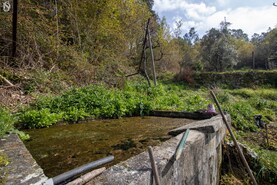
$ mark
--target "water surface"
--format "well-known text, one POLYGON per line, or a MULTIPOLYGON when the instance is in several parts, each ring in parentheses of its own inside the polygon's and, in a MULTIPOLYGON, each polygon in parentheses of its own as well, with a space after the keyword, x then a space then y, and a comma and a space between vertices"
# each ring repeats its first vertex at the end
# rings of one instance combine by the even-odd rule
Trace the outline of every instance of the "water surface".
POLYGON ((149 117, 135 117, 131 118, 127 118, 108 120, 100 120, 77 124, 54 126, 49 128, 28 130, 26 132, 31 136, 31 140, 24 143, 37 162, 42 167, 47 177, 52 177, 82 165, 110 155, 115 155, 115 160, 110 165, 112 165, 129 158, 146 150, 147 146, 155 146, 171 137, 166 134, 170 130, 192 122, 194 120, 173 118, 149 117))

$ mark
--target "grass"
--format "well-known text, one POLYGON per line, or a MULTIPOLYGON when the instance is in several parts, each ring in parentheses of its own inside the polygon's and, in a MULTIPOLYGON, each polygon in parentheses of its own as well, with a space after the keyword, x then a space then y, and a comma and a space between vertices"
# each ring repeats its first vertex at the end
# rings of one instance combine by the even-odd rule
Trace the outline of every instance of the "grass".
MULTIPOLYGON (((242 88, 244 89, 226 90, 218 90, 217 93, 221 103, 223 107, 231 116, 232 120, 232 124, 237 130, 236 134, 238 138, 239 142, 246 144, 249 148, 257 153, 259 157, 255 165, 252 170, 255 171, 257 180, 262 184, 277 184, 277 129, 276 125, 277 109, 277 89, 252 89, 242 88), (265 131, 257 128, 254 123, 254 115, 256 115, 259 114, 263 116, 263 119, 268 125, 269 130, 270 146, 265 146, 265 131), (249 132, 254 131, 256 132, 249 132)), ((231 184, 227 182, 237 181, 231 172, 223 177, 222 184, 231 184)), ((241 184, 243 182, 247 184, 243 179, 240 179, 241 184)))
POLYGON ((276 102, 277 94, 277 89, 236 89, 234 90, 218 90, 218 100, 222 103, 223 107, 231 116, 233 125, 236 129, 246 131, 256 131, 257 129, 255 125, 253 119, 254 121, 254 115, 259 115, 257 114, 263 115, 263 120, 268 123, 276 119, 277 109, 277 100, 276 102))

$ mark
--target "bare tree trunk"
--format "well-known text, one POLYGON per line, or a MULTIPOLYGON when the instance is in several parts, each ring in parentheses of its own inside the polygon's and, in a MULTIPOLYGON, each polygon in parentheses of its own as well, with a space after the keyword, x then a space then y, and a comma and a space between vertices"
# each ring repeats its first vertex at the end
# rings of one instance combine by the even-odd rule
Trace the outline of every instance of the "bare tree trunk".
POLYGON ((12 24, 12 57, 14 58, 16 55, 17 39, 17 24, 18 20, 17 22, 18 12, 18 0, 13 0, 13 9, 12 24))
POLYGON ((252 68, 254 71, 255 67, 255 54, 253 50, 252 52, 252 68))
POLYGON ((152 45, 151 36, 149 28, 148 28, 147 32, 148 30, 148 36, 150 51, 151 55, 152 67, 153 76, 154 80, 153 78, 154 82, 155 87, 157 85, 156 74, 155 65, 154 61, 154 57, 152 45))
POLYGON ((77 18, 77 14, 76 10, 77 0, 75 0, 74 15, 74 16, 76 27, 78 38, 78 44, 81 50, 84 51, 82 49, 82 45, 80 33, 79 26, 77 18))
POLYGON ((144 53, 144 72, 143 70, 144 74, 144 75, 147 80, 149 86, 151 86, 150 79, 147 72, 146 66, 147 58, 145 50, 144 53))
POLYGON ((55 0, 56 15, 56 53, 57 57, 56 55, 56 60, 58 60, 59 52, 59 17, 58 12, 59 14, 58 9, 58 5, 57 0, 55 0))

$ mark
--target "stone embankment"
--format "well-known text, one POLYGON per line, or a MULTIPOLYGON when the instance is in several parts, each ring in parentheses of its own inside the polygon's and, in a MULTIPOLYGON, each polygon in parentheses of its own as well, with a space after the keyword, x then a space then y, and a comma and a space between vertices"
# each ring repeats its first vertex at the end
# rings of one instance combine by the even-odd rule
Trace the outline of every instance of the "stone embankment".
MULTIPOLYGON (((169 132, 174 137, 158 146, 154 146, 154 156, 158 169, 159 176, 161 184, 172 185, 174 184, 187 185, 205 184, 214 185, 218 184, 219 180, 220 169, 222 158, 222 142, 226 133, 226 128, 220 116, 216 116, 209 119, 195 122, 176 129, 169 132), (181 139, 183 134, 189 127, 190 130, 185 147, 179 159, 175 160, 174 155, 177 147, 181 139)), ((43 170, 38 165, 17 135, 12 134, 0 140, 0 151, 2 156, 6 156, 9 162, 8 164, 0 169, 0 177, 3 183, 8 185, 17 184, 29 185, 34 184, 41 184, 47 180, 47 177, 43 174, 43 170)), ((143 152, 106 170, 102 174, 87 184, 124 185, 150 185, 154 184, 154 180, 149 159, 148 152, 143 152)))
POLYGON ((0 167, 0 177, 3 184, 8 185, 23 185, 40 184, 48 178, 44 174, 42 169, 41 169, 18 136, 16 134, 12 134, 5 137, 0 140, 0 155, 4 156, 8 161, 8 165, 0 167))
MULTIPOLYGON (((154 147, 154 156, 158 169, 159 176, 162 184, 171 185, 175 184, 186 185, 199 185, 203 184, 216 185, 219 181, 220 168, 222 159, 222 146, 221 144, 226 133, 226 128, 220 116, 217 116, 210 119, 196 122, 174 130, 169 133, 172 134, 180 134, 175 137, 163 143, 162 145, 154 147), (178 145, 182 137, 181 133, 190 127, 190 130, 186 145, 180 158, 175 161, 173 156, 178 145)), ((97 185, 101 184, 110 185, 118 184, 123 185, 150 185, 154 184, 154 179, 151 170, 148 152, 144 152, 116 165, 108 169, 101 175, 89 183, 97 185)))

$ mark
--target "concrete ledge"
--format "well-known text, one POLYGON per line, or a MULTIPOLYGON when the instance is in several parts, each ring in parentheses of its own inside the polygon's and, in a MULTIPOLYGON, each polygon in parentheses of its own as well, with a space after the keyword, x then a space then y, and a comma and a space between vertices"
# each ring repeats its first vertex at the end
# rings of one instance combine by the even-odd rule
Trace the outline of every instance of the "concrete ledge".
POLYGON ((0 171, 0 175, 3 180, 4 184, 9 185, 23 185, 40 184, 46 180, 48 178, 44 175, 43 171, 38 165, 29 152, 26 148, 22 141, 20 139, 16 134, 12 134, 4 138, 1 138, 0 143, 0 152, 5 155, 8 159, 10 163, 7 166, 1 167, 0 171))
MULTIPOLYGON (((170 133, 167 134, 174 136, 175 136, 181 133, 186 131, 188 128, 192 130, 195 130, 206 133, 214 133, 218 131, 220 129, 221 125, 222 124, 215 124, 216 122, 220 122, 222 121, 222 117, 221 116, 218 116, 214 117, 210 118, 212 119, 200 121, 185 125, 185 126, 174 129, 168 132, 170 133)), ((228 115, 226 115, 228 121, 230 122, 230 116, 228 115)))
MULTIPOLYGON (((226 132, 226 128, 220 116, 218 116, 208 120, 194 123, 194 124, 202 127, 209 126, 207 127, 213 126, 214 131, 205 133, 195 130, 190 131, 186 145, 179 160, 174 161, 173 158, 176 148, 182 136, 181 134, 167 141, 161 145, 154 147, 154 156, 158 169, 161 181, 162 184, 171 185, 179 184, 182 185, 193 185, 197 184, 202 185, 206 184, 215 185, 219 182, 219 174, 222 154, 221 153, 221 144, 226 132)), ((144 152, 116 165, 108 169, 101 175, 87 184, 99 184, 112 185, 116 184, 125 185, 150 185, 154 184, 153 176, 151 174, 151 166, 149 160, 148 152, 144 152)))

